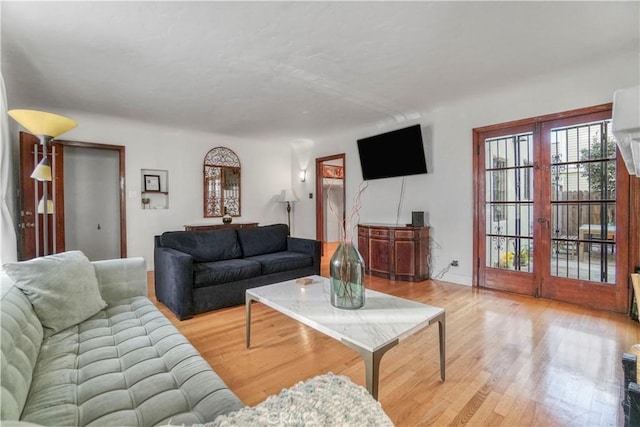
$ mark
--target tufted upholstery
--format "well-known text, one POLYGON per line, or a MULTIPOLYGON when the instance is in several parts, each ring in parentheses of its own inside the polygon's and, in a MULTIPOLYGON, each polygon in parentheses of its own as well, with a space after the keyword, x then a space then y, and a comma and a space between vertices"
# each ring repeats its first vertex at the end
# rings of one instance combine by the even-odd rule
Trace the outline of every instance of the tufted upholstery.
POLYGON ((43 328, 35 314, 28 299, 19 288, 15 287, 6 275, 2 273, 0 293, 1 299, 0 303, 1 311, 0 322, 1 332, 0 341, 1 353, 0 380, 1 388, 0 403, 0 420, 18 420, 24 406, 32 379, 32 375, 41 346, 43 337, 43 328))
POLYGON ((144 262, 139 260, 113 260, 94 263, 103 294, 110 305, 92 317, 42 341, 43 330, 28 300, 5 274, 2 278, 2 343, 2 372, 1 419, 22 421, 45 425, 133 425, 148 426, 158 424, 186 425, 211 421, 218 415, 239 409, 244 406, 193 347, 145 296, 146 282, 140 279, 145 276, 144 262), (127 296, 118 300, 112 300, 118 296, 127 296))

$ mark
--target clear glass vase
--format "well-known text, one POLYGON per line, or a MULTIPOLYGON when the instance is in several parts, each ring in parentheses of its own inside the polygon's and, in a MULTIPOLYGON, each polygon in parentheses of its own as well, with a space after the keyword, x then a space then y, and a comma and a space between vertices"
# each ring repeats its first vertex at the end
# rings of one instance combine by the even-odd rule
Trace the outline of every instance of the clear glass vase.
POLYGON ((331 285, 330 296, 331 304, 337 308, 346 309, 357 309, 363 307, 365 302, 364 261, 362 257, 353 244, 341 242, 330 260, 330 279, 331 285))

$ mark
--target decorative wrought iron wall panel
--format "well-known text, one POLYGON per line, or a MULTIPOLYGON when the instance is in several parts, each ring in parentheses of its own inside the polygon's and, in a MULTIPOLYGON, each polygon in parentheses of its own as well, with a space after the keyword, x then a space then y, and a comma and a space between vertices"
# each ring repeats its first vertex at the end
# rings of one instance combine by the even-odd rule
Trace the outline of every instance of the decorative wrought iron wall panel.
POLYGON ((233 151, 225 147, 215 147, 206 154, 203 165, 204 187, 204 217, 221 217, 228 213, 230 216, 240 216, 241 212, 241 170, 239 158, 233 151))

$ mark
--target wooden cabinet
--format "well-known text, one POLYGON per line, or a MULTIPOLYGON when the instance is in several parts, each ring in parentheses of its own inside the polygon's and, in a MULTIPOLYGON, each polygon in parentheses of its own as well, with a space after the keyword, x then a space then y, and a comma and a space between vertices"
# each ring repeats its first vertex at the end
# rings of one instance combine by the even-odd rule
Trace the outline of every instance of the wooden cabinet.
POLYGON ((365 272, 370 274, 395 280, 418 281, 428 279, 429 275, 428 263, 429 237, 429 227, 398 226, 382 224, 358 224, 358 249, 365 261, 365 272))
POLYGON ((222 223, 218 224, 193 224, 184 226, 185 231, 207 231, 221 229, 237 229, 244 228, 257 227, 259 223, 235 223, 225 224, 222 223))

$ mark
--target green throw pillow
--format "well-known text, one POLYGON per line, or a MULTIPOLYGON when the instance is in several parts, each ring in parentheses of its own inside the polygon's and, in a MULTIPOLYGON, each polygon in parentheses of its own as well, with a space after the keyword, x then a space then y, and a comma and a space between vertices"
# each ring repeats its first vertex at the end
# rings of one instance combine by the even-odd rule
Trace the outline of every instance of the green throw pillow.
POLYGON ((95 314, 107 306, 100 293, 94 267, 86 256, 80 251, 70 251, 25 261, 4 264, 3 268, 7 274, 24 293, 28 298, 44 328, 44 336, 48 337, 56 333, 79 323, 95 314))

